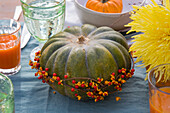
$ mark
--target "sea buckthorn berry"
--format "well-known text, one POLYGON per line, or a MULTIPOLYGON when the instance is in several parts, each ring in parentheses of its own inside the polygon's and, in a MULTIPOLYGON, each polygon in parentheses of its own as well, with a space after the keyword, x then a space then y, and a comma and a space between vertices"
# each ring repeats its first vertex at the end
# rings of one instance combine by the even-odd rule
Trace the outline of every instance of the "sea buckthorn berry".
POLYGON ((35 76, 38 76, 38 73, 35 73, 35 76))
POLYGON ((39 62, 39 58, 37 58, 36 61, 39 62))
POLYGON ((97 86, 94 86, 95 91, 97 88, 97 86))
POLYGON ((88 91, 88 96, 92 96, 90 91, 89 93, 88 91))
POLYGON ((122 75, 121 74, 121 78, 124 78, 126 76, 122 75))
POLYGON ((101 80, 102 79, 98 78, 98 81, 101 82, 101 80))
POLYGON ((135 70, 136 69, 131 69, 131 72, 134 72, 135 70))
POLYGON ((60 81, 60 77, 56 77, 56 80, 59 81, 60 81))
POLYGON ((68 77, 68 75, 64 75, 64 78, 67 79, 68 77))
POLYGON ((45 80, 42 80, 43 83, 45 83, 45 80))
POLYGON ((81 84, 81 87, 84 88, 85 86, 85 84, 81 84))
POLYGON ((76 90, 73 88, 70 90, 73 92, 76 90))
POLYGON ((45 74, 45 71, 42 71, 42 74, 45 74))
POLYGON ((100 96, 98 96, 97 99, 100 100, 100 96))
POLYGON ((95 102, 99 101, 97 100, 99 99, 95 99, 95 102))
POLYGON ((112 80, 112 83, 115 84, 115 80, 112 80))
POLYGON ((53 73, 53 76, 57 76, 57 74, 55 73, 53 73))
POLYGON ((75 84, 77 82, 74 80, 72 80, 72 83, 75 84))
POLYGON ((43 75, 38 76, 41 78, 43 78, 43 75))
POLYGON ((90 81, 89 86, 92 86, 92 83, 90 81))
POLYGON ((104 96, 108 96, 108 92, 104 92, 103 95, 104 96))
POLYGON ((115 76, 115 73, 112 73, 113 76, 115 76))
POLYGON ((35 53, 36 56, 41 53, 39 51, 35 53))
POLYGON ((53 94, 56 94, 56 91, 53 91, 53 94))
POLYGON ((109 86, 113 84, 111 83, 110 81, 108 84, 109 86))
POLYGON ((43 77, 41 74, 38 78, 38 79, 42 79, 43 77))
POLYGON ((119 88, 118 84, 116 87, 117 91, 119 88))
POLYGON ((125 73, 126 71, 126 69, 122 68, 122 73, 125 73))
POLYGON ((77 85, 75 85, 75 88, 78 89, 80 87, 77 85))
POLYGON ((117 89, 120 91, 123 89, 120 87, 117 89))
POLYGON ((121 73, 122 72, 120 68, 118 71, 118 73, 121 73))
POLYGON ((40 63, 37 63, 36 66, 38 69, 40 67, 40 63))
POLYGON ((78 95, 76 92, 75 96, 77 97, 78 95))
POLYGON ((46 68, 45 67, 45 71, 48 71, 50 69, 46 68))
POLYGON ((61 85, 61 82, 58 82, 58 85, 61 85))
POLYGON ((121 83, 118 83, 119 86, 121 86, 121 83))

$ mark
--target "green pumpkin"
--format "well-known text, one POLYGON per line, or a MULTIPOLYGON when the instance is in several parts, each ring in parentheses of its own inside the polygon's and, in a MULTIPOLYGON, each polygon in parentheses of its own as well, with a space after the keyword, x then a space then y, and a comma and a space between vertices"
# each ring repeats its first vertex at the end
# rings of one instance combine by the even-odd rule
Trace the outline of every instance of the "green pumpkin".
MULTIPOLYGON (((77 78, 81 77, 95 79, 99 77, 105 80, 110 80, 110 74, 114 72, 116 77, 118 74, 118 69, 125 68, 131 70, 131 59, 130 55, 128 51, 128 45, 123 35, 109 27, 100 27, 98 28, 92 25, 86 24, 80 27, 75 26, 68 28, 52 37, 46 42, 41 51, 40 65, 43 69, 48 68, 48 73, 52 78, 53 73, 56 73, 61 79, 65 79, 63 75, 68 75, 68 78, 77 78)), ((72 98, 76 98, 75 93, 71 91, 71 87, 66 86, 73 86, 72 80, 63 82, 68 85, 57 85, 57 82, 49 83, 49 85, 60 93, 68 96, 72 98)), ((87 95, 83 92, 79 91, 79 94, 81 94, 83 100, 88 99, 87 95)), ((113 91, 114 87, 109 87, 111 88, 107 88, 108 91, 113 91)))

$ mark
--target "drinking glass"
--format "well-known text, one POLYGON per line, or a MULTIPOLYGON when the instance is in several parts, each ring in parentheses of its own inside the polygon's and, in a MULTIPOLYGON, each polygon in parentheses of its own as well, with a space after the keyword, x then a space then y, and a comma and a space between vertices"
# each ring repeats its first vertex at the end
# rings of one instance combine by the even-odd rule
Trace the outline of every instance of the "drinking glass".
POLYGON ((14 102, 14 98, 13 85, 11 81, 7 76, 0 73, 0 113, 14 113, 15 111, 14 102))
POLYGON ((12 75, 16 73, 21 69, 20 60, 21 52, 20 43, 21 31, 21 27, 20 23, 12 19, 2 19, 4 20, 0 20, 0 73, 2 73, 8 75, 12 75))
POLYGON ((34 59, 35 53, 36 52, 41 49, 41 48, 48 38, 56 34, 62 30, 64 26, 65 18, 65 0, 19 0, 21 1, 24 17, 25 22, 27 26, 28 30, 33 37, 38 41, 39 41, 39 46, 35 48, 31 51, 30 58, 33 59, 34 59))
POLYGON ((169 113, 170 111, 170 80, 164 81, 163 82, 164 78, 165 70, 164 70, 166 66, 167 71, 166 74, 169 75, 170 73, 170 64, 162 64, 164 65, 160 65, 152 69, 149 73, 148 79, 149 89, 149 97, 150 109, 150 113, 169 113), (157 74, 155 73, 157 70, 157 74), (162 76, 159 75, 161 74, 162 76), (155 77, 158 76, 159 76, 159 77, 155 77), (160 77, 160 79, 158 78, 160 77))

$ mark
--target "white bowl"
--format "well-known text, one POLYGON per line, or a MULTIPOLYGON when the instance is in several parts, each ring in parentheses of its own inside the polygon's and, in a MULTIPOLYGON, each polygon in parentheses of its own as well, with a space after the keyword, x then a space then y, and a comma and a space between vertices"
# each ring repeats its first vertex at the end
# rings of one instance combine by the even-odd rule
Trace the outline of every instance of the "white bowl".
POLYGON ((123 26, 127 24, 131 21, 129 12, 133 10, 132 5, 139 5, 141 6, 145 4, 145 0, 122 0, 123 4, 123 8, 122 13, 103 13, 94 11, 85 7, 86 4, 88 0, 74 0, 76 8, 76 10, 82 23, 85 24, 92 24, 98 27, 103 26, 108 26, 118 31, 128 29, 123 26))

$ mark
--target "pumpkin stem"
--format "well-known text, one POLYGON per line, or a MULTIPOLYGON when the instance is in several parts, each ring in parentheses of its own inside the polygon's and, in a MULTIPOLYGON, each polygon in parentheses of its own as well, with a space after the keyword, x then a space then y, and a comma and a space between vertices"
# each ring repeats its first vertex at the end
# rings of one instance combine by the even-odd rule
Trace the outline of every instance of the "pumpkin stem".
POLYGON ((109 0, 101 0, 101 3, 105 3, 109 0))
POLYGON ((78 36, 78 41, 76 41, 80 44, 83 44, 85 40, 85 38, 82 34, 79 38, 78 36))

